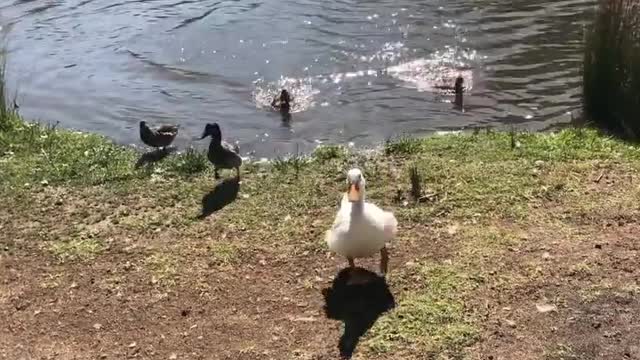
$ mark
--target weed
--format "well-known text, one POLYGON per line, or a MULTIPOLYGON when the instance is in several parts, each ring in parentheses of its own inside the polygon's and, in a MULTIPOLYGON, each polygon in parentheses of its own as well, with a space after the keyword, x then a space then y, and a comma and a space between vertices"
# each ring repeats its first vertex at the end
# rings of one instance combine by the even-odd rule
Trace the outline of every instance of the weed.
POLYGON ((423 142, 421 139, 408 137, 401 137, 394 140, 388 139, 385 144, 384 151, 386 155, 408 155, 420 153, 423 149, 423 142))
POLYGON ((180 154, 170 161, 168 163, 168 170, 177 174, 185 176, 191 176, 203 172, 208 169, 209 165, 206 153, 197 150, 191 147, 189 147, 184 153, 180 154))
POLYGON ((345 148, 341 146, 337 145, 321 145, 316 148, 313 153, 313 159, 317 161, 323 163, 335 159, 343 158, 346 156, 347 152, 345 148))
POLYGON ((422 193, 422 177, 419 171, 417 166, 415 164, 409 167, 409 175, 411 186, 411 195, 415 202, 421 201, 422 193))

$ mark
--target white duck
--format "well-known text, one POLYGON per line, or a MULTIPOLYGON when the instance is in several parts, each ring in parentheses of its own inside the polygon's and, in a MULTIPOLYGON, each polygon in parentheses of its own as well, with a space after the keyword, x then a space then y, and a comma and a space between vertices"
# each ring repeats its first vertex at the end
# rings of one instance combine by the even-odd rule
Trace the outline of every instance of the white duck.
POLYGON ((347 257, 350 267, 355 267, 354 259, 373 256, 378 251, 381 255, 380 270, 383 275, 387 273, 388 261, 388 255, 387 244, 394 239, 397 231, 397 221, 392 213, 383 210, 374 204, 365 202, 365 179, 359 168, 350 169, 347 175, 347 181, 348 189, 341 202, 341 206, 336 216, 333 226, 327 233, 325 238, 329 248, 336 253, 347 257))

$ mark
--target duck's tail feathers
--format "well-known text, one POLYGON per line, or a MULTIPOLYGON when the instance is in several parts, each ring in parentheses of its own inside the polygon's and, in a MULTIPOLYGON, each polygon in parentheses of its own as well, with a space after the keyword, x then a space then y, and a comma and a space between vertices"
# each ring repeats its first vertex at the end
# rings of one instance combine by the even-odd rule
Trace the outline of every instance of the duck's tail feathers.
POLYGON ((396 236, 397 232, 397 225, 398 225, 397 221, 395 217, 392 213, 388 212, 385 213, 386 217, 383 228, 385 233, 389 238, 393 238, 396 236))

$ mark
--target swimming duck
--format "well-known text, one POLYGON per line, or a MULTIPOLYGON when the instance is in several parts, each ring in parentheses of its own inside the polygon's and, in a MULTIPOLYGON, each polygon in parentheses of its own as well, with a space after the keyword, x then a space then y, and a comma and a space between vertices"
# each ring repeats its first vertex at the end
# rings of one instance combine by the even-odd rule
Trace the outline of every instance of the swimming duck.
POLYGON ((458 76, 456 79, 454 87, 455 95, 455 97, 454 104, 459 107, 462 107, 463 105, 464 79, 462 76, 458 76))
POLYGON ((397 220, 392 213, 383 210, 374 204, 365 201, 365 179, 360 169, 354 168, 347 172, 347 182, 348 190, 343 196, 340 207, 332 227, 327 233, 325 239, 330 250, 347 258, 351 268, 355 267, 354 258, 370 257, 379 251, 381 255, 380 270, 383 275, 387 274, 388 263, 388 255, 387 244, 394 239, 397 231, 397 220))
POLYGON ((174 125, 162 125, 155 129, 150 127, 145 121, 141 121, 139 125, 140 125, 140 137, 143 143, 149 146, 157 148, 162 148, 163 150, 172 143, 177 135, 178 131, 178 126, 174 125))
POLYGON ((281 110, 279 111, 287 113, 290 111, 291 105, 291 97, 289 93, 286 89, 283 89, 278 97, 274 98, 271 104, 271 106, 275 108, 281 110))
POLYGON ((201 138, 202 139, 208 136, 212 136, 207 155, 209 160, 214 166, 215 170, 214 174, 216 179, 220 177, 218 173, 218 169, 230 169, 235 168, 237 172, 237 177, 240 178, 240 167, 242 163, 242 160, 239 154, 239 148, 237 145, 233 146, 222 140, 221 130, 219 125, 216 123, 211 124, 206 124, 205 129, 201 138))

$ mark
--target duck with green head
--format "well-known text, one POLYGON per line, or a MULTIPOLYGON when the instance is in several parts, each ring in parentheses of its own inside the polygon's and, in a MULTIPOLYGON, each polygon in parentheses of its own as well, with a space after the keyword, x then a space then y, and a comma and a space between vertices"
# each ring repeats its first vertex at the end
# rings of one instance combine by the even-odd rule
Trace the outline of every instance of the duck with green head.
POLYGON ((206 124, 201 140, 209 136, 210 136, 211 140, 207 154, 209 161, 213 164, 215 169, 214 172, 216 180, 220 177, 218 171, 220 169, 231 169, 235 168, 237 173, 237 177, 240 178, 240 167, 242 164, 242 159, 239 154, 239 149, 237 145, 234 146, 222 140, 222 136, 220 126, 216 123, 210 124, 206 124))

